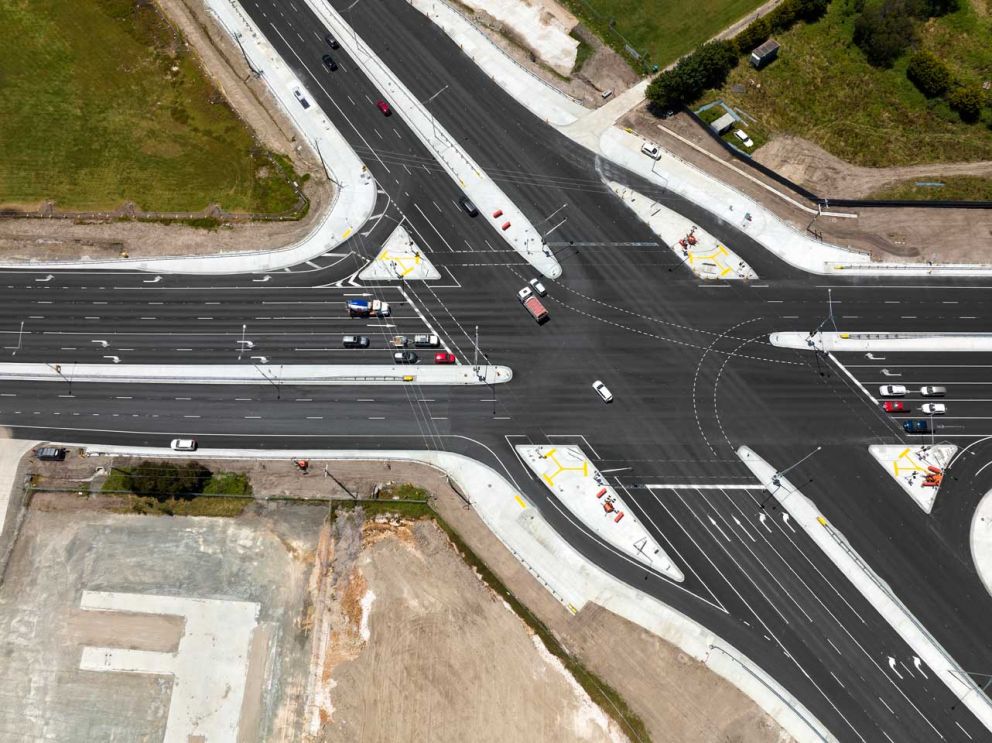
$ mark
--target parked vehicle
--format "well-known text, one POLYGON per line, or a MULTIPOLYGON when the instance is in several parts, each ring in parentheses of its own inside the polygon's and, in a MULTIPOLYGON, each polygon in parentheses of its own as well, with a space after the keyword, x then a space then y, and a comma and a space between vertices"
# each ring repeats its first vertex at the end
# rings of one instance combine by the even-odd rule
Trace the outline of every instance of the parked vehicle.
POLYGON ((388 103, 383 100, 378 100, 375 105, 381 111, 384 116, 391 116, 391 109, 388 103))
POLYGON ((41 447, 34 452, 37 459, 45 461, 63 461, 66 457, 66 449, 59 447, 41 447))
POLYGON ((659 148, 655 144, 646 143, 642 145, 641 150, 642 153, 655 160, 659 160, 661 155, 659 148))
POLYGON ((370 339, 366 336, 359 336, 349 335, 343 337, 342 343, 344 348, 368 348, 370 345, 370 339))
POLYGON ((338 69, 338 65, 330 55, 322 55, 322 61, 325 67, 330 71, 335 71, 338 69))
POLYGON ((518 299, 524 306, 534 319, 541 325, 549 319, 549 314, 547 310, 529 287, 526 287, 518 292, 518 299))
POLYGON ((749 149, 753 147, 754 143, 747 134, 747 133, 740 129, 737 129, 734 133, 735 137, 740 140, 744 147, 749 149))
POLYGON ((347 307, 350 316, 355 317, 368 317, 372 316, 385 317, 390 315, 390 308, 389 304, 377 299, 370 300, 357 298, 348 300, 347 307))
POLYGON ((886 400, 883 404, 883 411, 891 413, 902 412, 906 412, 907 410, 905 403, 897 400, 886 400))
POLYGON ((879 394, 884 397, 899 397, 907 395, 907 388, 902 385, 881 385, 879 388, 879 394))
POLYGON ((399 348, 405 348, 408 344, 408 337, 401 335, 397 335, 390 339, 389 344, 394 347, 399 348))
POLYGON ((304 109, 308 109, 310 106, 310 104, 306 97, 303 94, 300 88, 293 88, 293 94, 304 109))
POLYGON ((921 406, 922 413, 929 415, 942 415, 946 413, 946 406, 942 403, 926 403, 921 406))
POLYGON ((928 421, 923 419, 910 419, 904 421, 902 425, 906 433, 915 434, 927 433, 929 429, 928 421))
POLYGON ((197 450, 197 442, 193 439, 175 439, 170 442, 171 449, 175 451, 193 451, 197 450))
POLYGON ((418 361, 418 355, 412 351, 398 351, 393 354, 393 359, 395 364, 416 364, 418 361))
POLYGON ((547 291, 545 287, 537 278, 529 280, 529 286, 533 289, 534 293, 541 297, 545 297, 547 295, 547 291))
POLYGON ((436 348, 440 346, 440 340, 438 336, 434 334, 419 334, 414 336, 414 346, 424 348, 436 348))
POLYGON ((612 394, 602 381, 596 380, 592 385, 594 390, 602 399, 606 403, 611 403, 614 399, 612 394))
POLYGON ((476 217, 479 213, 477 208, 471 200, 468 197, 464 196, 459 199, 459 206, 471 217, 476 217))
POLYGON ((327 43, 332 49, 339 49, 339 43, 332 34, 328 34, 324 37, 327 43))
POLYGON ((920 395, 928 397, 943 397, 946 393, 946 387, 928 385, 920 388, 920 395))
POLYGON ((439 352, 435 354, 435 364, 456 364, 456 359, 455 355, 450 353, 444 352, 439 352))

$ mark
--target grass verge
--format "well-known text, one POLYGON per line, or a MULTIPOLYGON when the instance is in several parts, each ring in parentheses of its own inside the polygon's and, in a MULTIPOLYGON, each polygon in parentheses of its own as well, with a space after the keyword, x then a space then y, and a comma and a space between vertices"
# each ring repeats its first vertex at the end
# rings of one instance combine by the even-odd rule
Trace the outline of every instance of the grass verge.
MULTIPOLYGON (((906 77, 907 58, 900 59, 890 71, 869 66, 860 50, 851 43, 855 16, 846 0, 834 0, 823 18, 815 24, 800 23, 775 38, 782 44, 779 59, 758 73, 742 60, 720 91, 710 91, 701 98, 701 104, 718 98, 755 117, 764 130, 804 137, 852 164, 873 167, 992 159, 992 133, 985 123, 966 124, 941 101, 928 101, 906 77)), ((992 70, 992 16, 980 16, 966 0, 959 11, 926 23, 921 34, 921 45, 946 60, 960 79, 974 79, 977 70, 992 70)))
POLYGON ((913 179, 894 184, 868 195, 870 199, 915 200, 953 200, 976 201, 992 201, 992 178, 985 178, 970 176, 953 176, 945 177, 933 176, 913 179), (942 187, 926 186, 919 186, 918 183, 943 183, 942 187))
POLYGON ((625 47, 628 42, 639 54, 646 55, 647 66, 656 64, 662 69, 735 22, 743 18, 763 4, 762 0, 562 0, 563 4, 591 30, 638 69, 642 69, 642 64, 633 57, 625 47))
POLYGON ((179 516, 237 517, 241 515, 252 501, 252 497, 235 497, 202 495, 189 499, 168 499, 164 500, 127 494, 122 505, 112 510, 121 513, 179 516))
POLYGON ((110 211, 129 199, 145 211, 196 212, 215 202, 231 213, 282 213, 297 203, 292 181, 298 179, 288 161, 258 148, 251 134, 203 72, 197 57, 151 2, 128 0, 32 0, 0 3, 4 43, 0 45, 0 138, 5 154, 0 160, 0 203, 24 207, 52 198, 59 209, 71 211, 110 211))
POLYGON ((647 743, 650 737, 642 720, 632 711, 619 693, 589 670, 563 647, 548 627, 521 602, 502 582, 481 558, 472 551, 456 531, 435 512, 429 503, 402 501, 392 501, 351 503, 336 501, 333 508, 353 508, 359 505, 367 515, 391 513, 410 518, 431 519, 443 530, 463 559, 477 574, 489 588, 499 595, 542 641, 547 649, 558 658, 595 703, 599 705, 620 727, 631 740, 647 743))

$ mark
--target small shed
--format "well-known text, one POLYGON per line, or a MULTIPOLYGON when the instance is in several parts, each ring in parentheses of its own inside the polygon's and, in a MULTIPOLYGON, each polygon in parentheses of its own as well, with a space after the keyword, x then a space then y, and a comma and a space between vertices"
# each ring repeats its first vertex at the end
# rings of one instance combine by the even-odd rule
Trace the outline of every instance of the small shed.
POLYGON ((733 114, 727 113, 722 116, 710 124, 710 127, 719 135, 721 135, 728 131, 737 121, 733 114))
POLYGON ((774 60, 777 56, 779 51, 780 45, 776 40, 769 39, 753 50, 750 56, 750 63, 755 69, 759 69, 774 60))

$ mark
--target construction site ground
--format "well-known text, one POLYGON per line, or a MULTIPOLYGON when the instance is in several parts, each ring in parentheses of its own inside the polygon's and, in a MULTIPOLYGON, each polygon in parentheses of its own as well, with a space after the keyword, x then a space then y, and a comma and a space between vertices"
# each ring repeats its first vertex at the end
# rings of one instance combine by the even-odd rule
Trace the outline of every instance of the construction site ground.
POLYGON ((253 76, 236 44, 210 15, 199 0, 156 0, 158 5, 196 51, 204 69, 264 147, 289 156, 298 173, 311 175, 302 187, 311 204, 304 219, 281 222, 231 222, 213 230, 177 224, 123 221, 114 218, 81 222, 70 219, 48 218, 0 219, 0 260, 61 260, 117 258, 124 249, 132 259, 167 255, 195 255, 280 248, 301 239, 310 232, 332 202, 333 191, 317 158, 296 140, 293 128, 267 89, 265 82, 253 76))
POLYGON ((161 678, 78 671, 80 645, 117 644, 153 650, 173 647, 177 634, 167 618, 88 617, 78 609, 81 590, 109 590, 259 601, 263 640, 254 645, 240 740, 396 741, 401 740, 620 740, 624 739, 513 611, 457 556, 445 534, 433 525, 380 516, 361 527, 349 515, 328 526, 328 504, 277 502, 271 498, 368 497, 387 484, 413 482, 429 490, 433 507, 485 564, 588 670, 617 691, 656 741, 755 743, 789 738, 744 694, 663 640, 593 604, 573 616, 520 565, 435 469, 407 463, 343 462, 312 466, 306 475, 291 461, 201 461, 215 471, 246 471, 257 498, 237 519, 119 515, 120 500, 75 494, 98 490, 106 472, 135 462, 81 457, 73 449, 65 462, 23 461, 21 474, 39 486, 64 491, 33 495, 0 587, 0 651, 10 659, 0 671, 0 730, 35 731, 47 719, 51 730, 118 730, 122 740, 160 737, 169 703, 169 683, 161 678))
MULTIPOLYGON (((992 216, 985 210, 881 207, 875 208, 830 208, 834 211, 857 214, 857 219, 817 217, 791 204, 758 184, 756 180, 814 209, 816 205, 732 157, 689 117, 681 113, 663 120, 649 112, 645 103, 622 118, 617 124, 631 129, 749 196, 800 230, 810 227, 818 231, 824 241, 870 252, 874 260, 979 263, 992 260, 989 247, 992 230, 992 216)), ((875 180, 865 174, 859 182, 857 173, 850 172, 854 190, 859 193, 875 180)), ((834 158, 831 166, 848 165, 834 158)))

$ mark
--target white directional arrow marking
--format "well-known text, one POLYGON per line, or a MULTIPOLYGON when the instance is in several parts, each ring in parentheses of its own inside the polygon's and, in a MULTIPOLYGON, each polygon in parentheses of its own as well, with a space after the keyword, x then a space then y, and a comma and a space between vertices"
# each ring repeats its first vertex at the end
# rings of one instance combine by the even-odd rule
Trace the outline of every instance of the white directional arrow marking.
POLYGON ((148 280, 143 280, 143 283, 149 283, 151 284, 160 282, 163 278, 160 276, 156 276, 155 278, 148 280))
POLYGON ((250 358, 254 360, 258 360, 260 362, 258 363, 266 364, 268 360, 266 356, 251 356, 250 358))
POLYGON ((764 512, 759 515, 759 521, 764 528, 771 534, 771 529, 766 523, 767 516, 764 512))
POLYGON ((35 281, 38 282, 46 282, 50 281, 55 277, 51 274, 48 274, 46 277, 42 278, 36 278, 35 281))
POLYGON ((786 513, 782 513, 783 521, 788 528, 795 534, 795 528, 791 526, 790 521, 790 516, 786 513))
POLYGON ((91 342, 98 344, 103 348, 107 348, 109 344, 108 343, 107 341, 103 340, 91 340, 91 342))
POLYGON ((890 656, 887 659, 891 670, 902 680, 903 676, 900 674, 896 668, 896 659, 890 656))
POLYGON ((710 516, 708 518, 712 525, 722 534, 726 541, 730 542, 731 541, 725 532, 721 528, 714 519, 710 516))
POLYGON ((116 364, 120 362, 120 358, 117 356, 103 356, 103 358, 112 360, 112 362, 116 364))
POLYGON ((253 282, 263 283, 268 281, 272 278, 271 277, 270 275, 266 275, 262 278, 256 279, 252 279, 253 282))
POLYGON ((925 679, 929 677, 923 672, 920 658, 916 656, 913 656, 913 664, 917 671, 921 673, 925 679))
POLYGON ((885 360, 885 356, 876 356, 870 352, 865 354, 868 359, 873 360, 885 360))
POLYGON ((741 530, 751 538, 752 542, 755 542, 756 540, 743 526, 736 516, 732 516, 733 520, 737 526, 741 528, 741 530))

